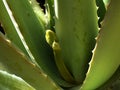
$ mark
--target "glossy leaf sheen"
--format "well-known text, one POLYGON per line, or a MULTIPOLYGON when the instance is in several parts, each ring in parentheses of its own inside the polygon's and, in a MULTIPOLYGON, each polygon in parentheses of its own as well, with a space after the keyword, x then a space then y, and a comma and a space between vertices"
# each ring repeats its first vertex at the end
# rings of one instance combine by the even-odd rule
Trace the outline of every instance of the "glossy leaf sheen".
POLYGON ((90 67, 88 71, 87 76, 85 80, 81 90, 94 90, 107 81, 115 72, 119 66, 120 64, 120 57, 119 59, 120 53, 120 41, 119 43, 120 37, 120 17, 120 9, 116 9, 119 8, 120 8, 120 0, 112 0, 110 4, 106 13, 106 15, 101 29, 100 34, 97 39, 97 43, 96 46, 94 50, 92 59, 90 63, 90 67))
MULTIPOLYGON (((20 37, 19 37, 17 32, 16 31, 15 26, 13 24, 9 15, 3 2, 3 0, 0 0, 0 22, 2 25, 4 29, 5 33, 6 36, 18 47, 27 55, 28 55, 28 54, 25 49, 21 41, 20 37)), ((13 14, 11 13, 10 13, 11 15, 13 14)))
POLYGON ((54 0, 55 4, 55 18, 56 16, 55 25, 56 33, 59 40, 60 45, 63 58, 64 61, 66 65, 72 74, 76 81, 80 83, 81 82, 84 80, 86 71, 87 71, 88 63, 90 59, 92 54, 91 52, 94 47, 95 43, 95 38, 97 35, 98 30, 97 17, 97 13, 96 2, 92 0, 88 0, 87 2, 84 0, 54 0))
MULTIPOLYGON (((66 86, 70 86, 69 83, 65 82, 61 77, 59 74, 59 73, 54 61, 53 51, 52 50, 46 42, 45 37, 45 23, 43 19, 42 19, 38 17, 42 17, 37 15, 40 14, 40 11, 37 12, 38 7, 39 9, 37 2, 36 4, 35 0, 6 0, 8 5, 9 5, 9 7, 12 12, 12 14, 15 19, 15 20, 17 23, 21 33, 25 40, 27 45, 28 46, 30 51, 31 51, 33 58, 34 56, 33 60, 34 62, 34 58, 35 59, 41 69, 42 70, 58 83, 61 85, 66 86)), ((42 14, 43 16, 43 13, 42 14)))

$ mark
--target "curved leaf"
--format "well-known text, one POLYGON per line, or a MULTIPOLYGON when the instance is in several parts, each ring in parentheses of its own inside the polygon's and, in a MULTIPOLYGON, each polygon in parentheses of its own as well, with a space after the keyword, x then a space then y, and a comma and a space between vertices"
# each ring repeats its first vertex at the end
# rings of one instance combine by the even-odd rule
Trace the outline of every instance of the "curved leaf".
POLYGON ((6 37, 7 37, 18 47, 28 56, 29 56, 24 46, 23 45, 23 44, 16 30, 16 28, 13 23, 11 19, 12 14, 9 10, 9 12, 7 11, 8 7, 5 7, 5 2, 4 4, 3 0, 0 0, 0 22, 2 26, 4 29, 6 37))
POLYGON ((101 28, 100 33, 97 39, 97 41, 96 48, 94 50, 92 59, 90 63, 90 67, 88 71, 87 76, 84 82, 81 90, 94 90, 99 87, 108 80, 109 80, 118 68, 120 65, 120 58, 119 60, 120 54, 120 41, 119 43, 120 37, 120 17, 120 0, 112 0, 107 10, 105 18, 101 28))
POLYGON ((0 34, 0 69, 2 70, 6 70, 8 72, 15 74, 20 77, 23 78, 23 79, 37 90, 56 90, 56 89, 60 90, 61 89, 57 86, 56 85, 47 75, 42 72, 41 72, 39 68, 33 64, 29 62, 28 63, 28 59, 21 51, 14 47, 11 42, 0 34))
POLYGON ((119 79, 120 78, 120 65, 114 74, 112 76, 107 82, 103 83, 103 85, 98 88, 97 88, 97 90, 106 90, 107 88, 111 88, 112 90, 114 90, 113 88, 116 88, 115 90, 119 90, 119 88, 118 87, 120 86, 120 82, 119 81, 120 79, 119 79), (118 88, 118 89, 117 89, 118 88))
POLYGON ((27 0, 29 1, 31 6, 32 6, 33 10, 41 23, 42 24, 45 26, 47 23, 47 19, 42 9, 41 7, 40 9, 39 3, 35 0, 27 0))
POLYGON ((84 0, 54 0, 55 2, 55 18, 56 16, 55 24, 55 28, 58 39, 60 44, 62 55, 62 57, 68 69, 73 75, 73 76, 78 83, 82 83, 85 77, 85 73, 87 72, 88 67, 88 63, 91 58, 92 52, 91 52, 94 47, 95 43, 95 38, 97 34, 98 31, 97 14, 96 2, 92 0, 88 0, 87 2, 84 0))
MULTIPOLYGON (((34 60, 38 62, 37 66, 39 63, 39 67, 41 67, 41 71, 42 70, 55 80, 55 81, 61 85, 70 86, 70 84, 64 81, 61 77, 58 71, 54 61, 53 51, 52 50, 46 42, 45 37, 45 26, 43 18, 42 20, 43 13, 39 16, 41 10, 37 10, 41 8, 39 8, 36 1, 34 0, 4 0, 0 0, 5 2, 12 14, 12 16, 15 20, 17 25, 18 25, 19 29, 18 31, 20 32, 20 36, 23 36, 24 42, 21 43, 26 43, 28 47, 25 48, 30 52, 30 55, 34 63, 34 60), (38 16, 35 15, 37 14, 38 16)), ((16 36, 12 36, 12 34, 10 34, 12 38, 16 39, 16 36)), ((1 17, 2 19, 4 18, 2 17, 1 17)), ((11 28, 10 26, 9 29, 11 28)), ((8 23, 7 25, 9 25, 8 23)))
POLYGON ((22 79, 14 75, 8 73, 4 71, 1 71, 0 69, 0 90, 36 90, 22 79))

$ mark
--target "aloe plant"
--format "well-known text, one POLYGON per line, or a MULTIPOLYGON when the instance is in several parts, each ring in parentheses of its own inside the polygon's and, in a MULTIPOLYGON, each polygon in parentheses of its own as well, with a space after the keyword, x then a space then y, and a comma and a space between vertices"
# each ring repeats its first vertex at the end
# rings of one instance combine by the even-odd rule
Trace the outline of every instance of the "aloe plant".
POLYGON ((87 0, 89 1, 81 0, 45 0, 45 7, 44 12, 36 0, 0 0, 0 23, 2 28, 0 34, 0 89, 3 90, 120 90, 120 61, 119 57, 120 49, 120 38, 119 34, 120 24, 120 0, 87 0))

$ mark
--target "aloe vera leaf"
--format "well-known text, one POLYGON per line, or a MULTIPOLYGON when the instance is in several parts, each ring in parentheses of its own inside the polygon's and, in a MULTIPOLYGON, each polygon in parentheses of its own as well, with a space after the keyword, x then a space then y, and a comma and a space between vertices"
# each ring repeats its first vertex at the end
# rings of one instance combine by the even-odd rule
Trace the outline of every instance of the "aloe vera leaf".
POLYGON ((17 75, 10 74, 4 71, 1 71, 0 69, 0 90, 36 90, 34 88, 27 83, 22 79, 21 78, 16 76, 17 75))
POLYGON ((15 27, 12 22, 10 17, 9 14, 11 14, 12 17, 12 14, 10 13, 8 13, 4 4, 3 0, 0 0, 0 22, 2 25, 4 29, 6 37, 7 37, 18 47, 27 55, 29 56, 21 41, 21 39, 19 37, 15 27))
POLYGON ((85 73, 86 73, 88 68, 88 64, 87 64, 91 58, 92 53, 91 52, 94 47, 95 43, 95 39, 94 38, 96 37, 98 30, 97 17, 97 13, 96 2, 92 0, 88 0, 87 2, 84 0, 54 0, 55 6, 55 28, 57 36, 58 37, 61 48, 62 56, 65 63, 68 68, 75 78, 77 82, 81 82, 83 81, 85 77, 85 73))
POLYGON ((81 90, 93 90, 99 87, 109 79, 115 72, 119 66, 120 64, 119 54, 120 52, 120 44, 119 39, 120 41, 120 34, 119 36, 120 30, 120 8, 120 1, 118 0, 112 0, 110 4, 106 13, 104 21, 102 25, 101 32, 100 30, 100 35, 98 36, 97 41, 96 48, 94 50, 92 59, 90 63, 90 67, 88 71, 87 76, 84 82, 81 90))
POLYGON ((43 11, 44 10, 40 8, 39 3, 35 0, 28 0, 30 3, 33 9, 33 10, 41 23, 42 24, 45 26, 47 23, 47 19, 43 11))
POLYGON ((55 27, 54 29, 55 22, 55 20, 54 16, 55 18, 54 5, 54 0, 45 0, 46 13, 47 21, 47 29, 50 29, 54 31, 55 27))
POLYGON ((30 50, 35 59, 39 64, 41 64, 41 65, 40 66, 43 70, 44 66, 41 66, 46 64, 42 64, 40 63, 42 63, 47 60, 49 60, 50 56, 49 51, 53 51, 51 50, 50 49, 46 43, 44 39, 44 32, 45 28, 43 24, 41 23, 36 15, 33 10, 30 0, 22 0, 24 1, 19 0, 17 1, 13 0, 9 1, 11 0, 6 0, 8 5, 9 5, 10 8, 17 23, 20 29, 20 31, 24 38, 28 46, 28 47, 30 50), (43 60, 45 61, 42 61, 43 60))
POLYGON ((55 64, 54 59, 53 52, 49 45, 46 43, 45 36, 45 27, 43 23, 42 25, 42 21, 41 23, 38 18, 34 12, 30 3, 28 0, 6 0, 11 10, 16 21, 17 22, 20 29, 20 31, 22 34, 32 54, 39 65, 44 72, 46 73, 59 84, 62 86, 67 87, 65 86, 70 86, 72 85, 64 81, 61 77, 55 64))
POLYGON ((96 0, 96 4, 98 7, 97 13, 99 18, 98 23, 99 27, 101 27, 101 23, 104 18, 106 11, 105 5, 103 1, 104 0, 96 0))
POLYGON ((27 61, 29 61, 28 59, 30 58, 28 58, 19 50, 12 45, 12 43, 2 35, 0 33, 0 68, 1 70, 5 70, 10 73, 12 73, 22 78, 23 79, 37 90, 60 90, 60 88, 45 74, 41 71, 40 70, 37 66, 27 61))
MULTIPOLYGON (((118 83, 120 76, 120 65, 119 67, 109 80, 103 84, 103 85, 96 89, 99 90, 106 90, 107 88, 111 88, 113 90, 114 90, 113 88, 115 88, 115 84, 119 84, 118 83)), ((116 90, 120 90, 118 89, 114 89, 116 90)), ((117 87, 116 86, 116 88, 117 88, 117 87)), ((110 89, 108 89, 108 90, 109 90, 110 89)))

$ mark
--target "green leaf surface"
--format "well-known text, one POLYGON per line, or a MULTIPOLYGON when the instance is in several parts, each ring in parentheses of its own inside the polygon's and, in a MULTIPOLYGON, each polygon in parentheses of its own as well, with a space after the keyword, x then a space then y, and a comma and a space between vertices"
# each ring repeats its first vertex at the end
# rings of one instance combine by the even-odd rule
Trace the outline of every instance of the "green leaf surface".
POLYGON ((45 26, 44 21, 45 20, 41 19, 43 14, 39 16, 37 16, 39 13, 39 9, 37 13, 37 9, 39 8, 35 0, 5 0, 7 5, 9 6, 9 8, 12 12, 13 17, 15 20, 19 28, 20 32, 25 40, 26 43, 28 47, 26 47, 31 53, 32 59, 37 61, 36 62, 40 65, 38 66, 53 79, 58 83, 61 85, 66 86, 70 86, 70 84, 64 81, 61 77, 55 64, 54 59, 53 52, 49 45, 46 43, 45 36, 45 26))
POLYGON ((6 73, 8 72, 2 71, 0 69, 0 90, 36 90, 32 87, 22 79, 21 78, 16 76, 12 74, 6 73))
POLYGON ((98 26, 96 2, 92 0, 88 0, 87 2, 84 0, 54 0, 55 2, 55 18, 56 16, 55 24, 55 28, 57 36, 59 40, 60 48, 61 46, 62 57, 69 71, 70 71, 77 82, 80 83, 84 80, 85 76, 85 74, 87 71, 88 67, 88 63, 91 58, 92 52, 91 52, 94 47, 95 43, 95 38, 97 34, 98 30, 98 26))
POLYGON ((11 21, 12 14, 9 10, 9 8, 4 6, 7 4, 5 4, 5 0, 3 1, 4 0, 0 0, 0 22, 2 26, 4 29, 6 37, 7 37, 18 47, 27 55, 28 55, 28 54, 24 46, 23 45, 23 44, 19 36, 17 30, 16 32, 16 28, 17 28, 19 27, 15 27, 14 24, 17 24, 15 23, 13 24, 12 19, 11 21))
POLYGON ((38 2, 35 0, 27 0, 29 1, 31 6, 32 6, 33 10, 41 23, 42 24, 45 26, 47 23, 47 19, 44 13, 42 8, 40 7, 38 2))
POLYGON ((28 61, 29 58, 28 58, 18 49, 13 46, 15 45, 11 45, 13 44, 1 34, 0 35, 0 69, 2 70, 6 70, 6 71, 14 74, 22 78, 23 79, 37 90, 59 90, 61 89, 57 86, 56 85, 47 75, 41 72, 39 68, 35 65, 29 62, 28 61))
POLYGON ((87 76, 85 80, 81 90, 94 90, 99 87, 108 80, 109 80, 118 68, 120 65, 120 41, 119 43, 120 37, 120 8, 120 0, 112 0, 107 10, 105 18, 100 31, 99 35, 97 39, 97 43, 95 48, 93 52, 93 56, 91 61, 90 63, 90 67, 88 71, 87 76))
POLYGON ((113 90, 119 90, 120 86, 119 88, 120 84, 120 81, 119 83, 120 79, 120 65, 116 71, 112 76, 107 82, 103 83, 103 85, 96 89, 99 90, 107 90, 105 89, 109 88, 113 90))
POLYGON ((17 0, 19 1, 13 0, 6 0, 8 5, 12 12, 13 16, 17 23, 18 24, 19 30, 25 40, 26 43, 35 60, 39 63, 41 68, 44 69, 44 66, 41 65, 45 65, 40 63, 45 63, 41 61, 44 60, 44 61, 48 60, 49 57, 50 59, 50 54, 48 53, 50 49, 49 50, 49 46, 48 48, 44 38, 44 30, 45 30, 44 26, 42 22, 40 22, 38 18, 34 12, 32 6, 33 8, 33 4, 29 4, 34 2, 31 1, 31 2, 28 0, 17 0), (47 55, 48 57, 45 56, 47 55))

